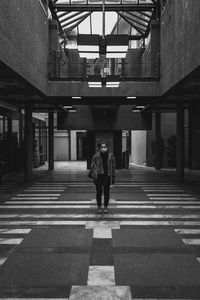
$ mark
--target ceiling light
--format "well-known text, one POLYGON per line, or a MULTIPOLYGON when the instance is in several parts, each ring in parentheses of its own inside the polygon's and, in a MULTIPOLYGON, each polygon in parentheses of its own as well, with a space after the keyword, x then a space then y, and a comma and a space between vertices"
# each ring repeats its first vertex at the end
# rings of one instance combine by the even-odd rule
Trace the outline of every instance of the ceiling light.
POLYGON ((100 88, 102 87, 102 83, 100 82, 89 82, 88 81, 89 87, 100 88))
POLYGON ((134 96, 129 96, 127 97, 128 101, 130 99, 136 99, 136 97, 134 96))
POLYGON ((73 96, 72 99, 81 99, 81 97, 79 96, 73 96))
POLYGON ((138 109, 134 109, 133 107, 132 111, 133 113, 140 112, 142 112, 138 109))
POLYGON ((80 57, 83 58, 90 59, 94 59, 99 58, 99 53, 97 52, 79 52, 80 57))
POLYGON ((74 107, 70 106, 63 106, 64 109, 72 109, 74 107))
POLYGON ((137 109, 144 109, 146 107, 142 105, 139 106, 137 106, 137 109))
POLYGON ((106 82, 106 87, 110 88, 113 87, 119 87, 120 82, 106 82))

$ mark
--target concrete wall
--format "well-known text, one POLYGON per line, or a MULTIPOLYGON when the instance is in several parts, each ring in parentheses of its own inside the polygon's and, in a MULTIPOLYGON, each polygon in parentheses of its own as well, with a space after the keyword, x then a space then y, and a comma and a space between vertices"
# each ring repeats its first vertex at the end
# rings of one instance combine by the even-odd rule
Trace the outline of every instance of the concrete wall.
POLYGON ((162 14, 161 23, 161 92, 164 93, 182 79, 188 74, 200 65, 200 40, 199 36, 200 20, 200 0, 169 0, 162 14))
POLYGON ((131 131, 131 154, 129 158, 130 163, 133 163, 142 165, 146 165, 146 142, 147 132, 145 131, 131 131))
POLYGON ((54 134, 54 160, 59 161, 64 161, 69 160, 69 139, 68 132, 64 131, 62 132, 55 131, 54 134))
MULTIPOLYGON (((165 150, 163 160, 163 164, 164 166, 168 166, 167 146, 167 139, 174 135, 176 135, 176 113, 162 113, 161 116, 161 135, 165 142, 165 150)), ((151 131, 147 131, 147 142, 146 146, 147 152, 147 156, 146 161, 147 159, 147 165, 148 165, 152 166, 153 164, 154 157, 152 151, 152 141, 155 141, 155 116, 153 113, 152 120, 152 129, 151 131)))
POLYGON ((48 46, 48 20, 42 7, 38 0, 0 0, 0 60, 2 61, 24 78, 34 86, 44 93, 46 93, 47 85, 47 68, 48 46))

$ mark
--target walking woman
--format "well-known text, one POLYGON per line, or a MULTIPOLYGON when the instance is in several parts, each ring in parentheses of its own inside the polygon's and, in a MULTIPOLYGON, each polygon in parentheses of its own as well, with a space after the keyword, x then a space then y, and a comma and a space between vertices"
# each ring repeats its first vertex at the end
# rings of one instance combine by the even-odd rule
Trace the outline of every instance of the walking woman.
POLYGON ((100 213, 108 213, 108 207, 110 195, 110 185, 115 183, 116 168, 115 159, 112 153, 111 154, 108 150, 107 144, 103 141, 100 145, 100 151, 97 151, 97 152, 93 157, 91 165, 91 176, 96 187, 96 197, 98 208, 97 212, 100 213), (104 207, 102 210, 102 191, 104 188, 104 207))

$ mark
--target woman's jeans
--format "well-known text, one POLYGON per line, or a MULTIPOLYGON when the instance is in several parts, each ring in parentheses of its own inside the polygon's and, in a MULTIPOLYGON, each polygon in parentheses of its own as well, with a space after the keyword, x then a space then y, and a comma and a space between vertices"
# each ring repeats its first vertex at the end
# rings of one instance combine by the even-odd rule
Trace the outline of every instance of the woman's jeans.
POLYGON ((95 183, 96 189, 96 193, 97 205, 100 206, 101 206, 102 191, 104 188, 104 205, 105 207, 108 206, 110 194, 110 190, 111 178, 109 175, 101 174, 100 176, 99 174, 95 183))

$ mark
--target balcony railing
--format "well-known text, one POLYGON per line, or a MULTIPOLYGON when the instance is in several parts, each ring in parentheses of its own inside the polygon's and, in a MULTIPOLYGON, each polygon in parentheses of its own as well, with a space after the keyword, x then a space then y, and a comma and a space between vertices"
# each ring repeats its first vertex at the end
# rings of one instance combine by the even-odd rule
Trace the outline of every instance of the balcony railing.
POLYGON ((77 50, 69 51, 66 56, 65 52, 60 52, 50 49, 49 52, 49 67, 48 76, 49 80, 78 81, 82 82, 87 81, 94 79, 98 77, 109 78, 114 81, 116 80, 125 81, 158 81, 160 77, 160 58, 159 53, 153 53, 149 51, 141 51, 141 49, 136 49, 133 51, 128 51, 127 55, 125 59, 105 59, 104 57, 94 60, 87 60, 83 58, 80 58, 77 50))

